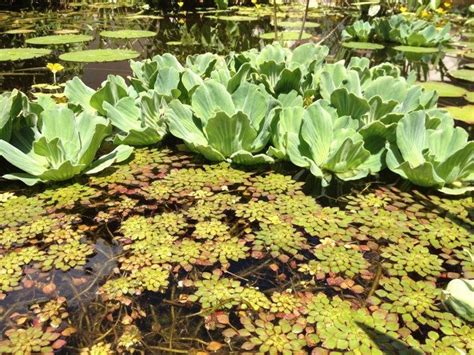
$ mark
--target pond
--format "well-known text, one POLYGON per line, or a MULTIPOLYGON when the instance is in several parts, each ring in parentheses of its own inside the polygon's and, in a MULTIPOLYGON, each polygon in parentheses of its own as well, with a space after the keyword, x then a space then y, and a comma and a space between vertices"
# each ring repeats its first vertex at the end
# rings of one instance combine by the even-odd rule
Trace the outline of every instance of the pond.
POLYGON ((474 173, 472 35, 466 8, 431 10, 431 22, 412 18, 406 23, 401 14, 367 18, 367 10, 372 4, 309 7, 305 17, 305 4, 271 4, 249 3, 227 9, 201 8, 185 9, 179 4, 160 12, 143 5, 71 3, 60 10, 1 11, 0 44, 4 48, 34 48, 33 58, 13 60, 25 52, 0 52, 0 353, 58 353, 58 354, 473 354, 474 203, 471 192, 474 173), (393 28, 382 41, 385 21, 393 28), (441 27, 447 20, 453 25, 444 35, 441 27), (408 22, 423 36, 402 35, 414 31, 408 22))

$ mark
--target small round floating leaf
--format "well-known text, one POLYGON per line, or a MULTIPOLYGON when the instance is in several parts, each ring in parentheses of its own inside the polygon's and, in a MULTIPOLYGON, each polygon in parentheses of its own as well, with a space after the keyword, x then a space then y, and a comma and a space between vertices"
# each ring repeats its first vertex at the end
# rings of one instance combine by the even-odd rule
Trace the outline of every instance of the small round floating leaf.
POLYGON ((35 30, 31 29, 20 28, 18 29, 14 29, 3 32, 6 34, 27 34, 36 32, 35 30))
POLYGON ((65 44, 76 43, 87 42, 93 40, 93 37, 88 35, 67 34, 65 35, 55 35, 31 38, 26 40, 26 43, 36 45, 60 45, 65 44))
POLYGON ((460 107, 452 106, 444 107, 455 119, 461 121, 465 122, 469 124, 474 124, 474 105, 468 105, 460 107))
POLYGON ((224 21, 240 22, 251 21, 256 21, 260 19, 258 17, 246 16, 240 16, 236 15, 230 16, 218 16, 210 15, 205 17, 212 19, 224 21))
POLYGON ((363 42, 344 42, 343 41, 342 46, 346 48, 364 50, 377 50, 382 49, 385 47, 383 45, 375 43, 363 42))
POLYGON ((137 58, 140 54, 137 52, 132 50, 116 49, 98 49, 94 50, 88 50, 71 52, 60 55, 60 59, 65 61, 78 62, 82 62, 86 63, 91 62, 107 62, 120 61, 132 59, 137 58))
MULTIPOLYGON (((302 21, 280 21, 276 24, 280 27, 302 28, 302 21)), ((307 28, 316 28, 320 27, 320 24, 315 22, 310 22, 306 21, 304 27, 307 28)))
POLYGON ((474 103, 474 92, 467 91, 464 96, 465 100, 469 102, 474 103))
MULTIPOLYGON (((298 31, 286 31, 282 32, 278 32, 278 40, 288 41, 292 41, 300 39, 299 38, 300 32, 298 31)), ((269 33, 264 33, 260 35, 261 40, 262 39, 269 40, 275 40, 275 32, 267 32, 269 33)), ((311 34, 304 32, 303 31, 301 39, 307 39, 311 38, 311 34)))
POLYGON ((448 73, 450 76, 456 79, 472 82, 474 82, 474 70, 464 69, 458 69, 456 70, 450 70, 448 73))
POLYGON ((427 90, 433 90, 437 92, 440 97, 463 97, 466 93, 466 89, 448 83, 432 81, 430 82, 421 82, 417 84, 427 90))
POLYGON ((126 18, 131 20, 142 19, 161 19, 165 18, 163 16, 153 15, 132 15, 130 16, 126 16, 126 18))
POLYGON ((157 35, 157 33, 156 32, 141 30, 118 30, 116 31, 104 31, 100 32, 100 36, 108 38, 127 39, 133 39, 142 38, 153 37, 157 35))
POLYGON ((79 30, 75 29, 62 29, 54 31, 54 33, 60 35, 71 34, 75 34, 79 33, 79 30))
POLYGON ((439 49, 434 47, 425 47, 409 46, 405 46, 401 45, 403 46, 397 46, 393 47, 394 49, 398 51, 411 53, 422 54, 430 54, 439 52, 439 49))
POLYGON ((469 59, 474 60, 474 51, 470 51, 464 54, 465 59, 466 58, 469 59))
POLYGON ((50 54, 51 50, 46 49, 28 48, 5 48, 0 50, 0 62, 5 61, 13 61, 26 60, 39 57, 45 56, 50 54))

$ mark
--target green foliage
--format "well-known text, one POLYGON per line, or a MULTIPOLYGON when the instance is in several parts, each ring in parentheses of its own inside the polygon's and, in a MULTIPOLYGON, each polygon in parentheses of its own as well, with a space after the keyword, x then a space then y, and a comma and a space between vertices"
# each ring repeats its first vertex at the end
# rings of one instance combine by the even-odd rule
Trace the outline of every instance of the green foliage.
POLYGON ((253 322, 250 318, 241 318, 241 322, 244 327, 240 332, 242 334, 249 334, 249 341, 245 343, 241 346, 247 350, 256 350, 260 353, 279 354, 293 354, 302 353, 305 345, 305 341, 303 337, 299 335, 303 332, 304 324, 296 324, 292 325, 287 319, 281 319, 274 323, 272 317, 262 314, 259 318, 253 322))
POLYGON ((423 276, 431 276, 438 277, 443 270, 442 265, 442 260, 435 255, 430 253, 429 249, 412 241, 402 242, 390 245, 382 250, 380 256, 387 260, 387 262, 383 264, 388 271, 390 275, 404 276, 413 272, 423 276))
POLYGON ((372 39, 373 30, 374 26, 369 23, 361 20, 356 20, 353 24, 346 27, 345 28, 342 33, 342 40, 347 41, 368 42, 372 39))
POLYGON ((133 150, 127 146, 120 146, 110 153, 95 159, 95 155, 104 139, 109 133, 110 128, 106 120, 91 113, 84 112, 78 115, 69 109, 56 107, 52 109, 45 109, 40 115, 40 124, 36 127, 26 127, 13 133, 11 144, 0 139, 0 154, 12 164, 24 171, 23 173, 13 173, 4 175, 4 178, 21 181, 28 185, 33 185, 39 182, 67 180, 83 172, 89 174, 96 173, 108 167, 113 163, 122 161, 128 158, 133 150), (56 123, 59 118, 63 124, 59 130, 56 123))
POLYGON ((374 303, 379 303, 381 298, 388 301, 381 304, 381 308, 401 315, 405 323, 410 329, 415 330, 419 327, 418 324, 428 324, 436 326, 437 322, 431 318, 435 318, 439 310, 435 301, 442 291, 437 289, 434 283, 425 281, 415 281, 407 277, 402 277, 401 279, 395 278, 382 279, 380 283, 383 288, 377 290, 375 293, 378 296, 373 299, 374 303))
POLYGON ((268 250, 273 256, 277 256, 283 253, 291 255, 297 254, 306 246, 306 238, 290 224, 286 223, 278 223, 274 224, 261 224, 261 230, 254 233, 254 250, 264 252, 268 250))
POLYGON ((413 112, 402 118, 398 123, 396 144, 391 144, 387 156, 387 166, 393 171, 418 185, 438 188, 447 193, 460 194, 473 189, 470 184, 473 180, 473 175, 471 169, 474 158, 474 142, 469 142, 467 132, 451 123, 444 124, 431 129, 426 126, 424 112, 413 112))
POLYGON ((72 268, 77 268, 85 265, 87 261, 87 257, 94 253, 94 250, 92 246, 78 241, 79 240, 73 240, 60 244, 54 244, 50 246, 42 262, 42 268, 45 270, 49 270, 53 267, 62 271, 66 271, 72 268))
POLYGON ((239 304, 240 295, 244 288, 240 284, 240 282, 229 278, 220 278, 217 274, 203 273, 202 276, 202 280, 196 281, 194 286, 197 288, 193 295, 189 296, 189 300, 195 301, 199 301, 203 309, 229 309, 239 304))
POLYGON ((43 332, 42 328, 33 326, 25 329, 11 329, 6 331, 5 334, 8 338, 0 343, 0 351, 4 353, 20 354, 43 353, 53 353, 52 343, 59 337, 59 334, 47 331, 43 332))
POLYGON ((310 260, 308 264, 301 267, 300 270, 304 272, 308 272, 312 275, 316 275, 322 273, 330 273, 339 274, 343 276, 353 278, 368 268, 369 264, 364 258, 360 251, 349 247, 333 245, 321 245, 314 248, 313 253, 318 260, 310 260))
POLYGON ((169 109, 164 113, 171 133, 185 142, 189 149, 203 155, 207 159, 213 161, 227 161, 245 165, 273 162, 271 158, 264 154, 259 154, 265 147, 270 138, 270 127, 275 117, 273 108, 275 104, 269 95, 255 85, 249 84, 242 84, 233 94, 229 93, 223 85, 214 80, 208 80, 196 89, 191 99, 191 105, 183 105, 179 100, 173 100, 169 105, 169 109))
POLYGON ((321 340, 324 347, 332 350, 360 352, 361 353, 382 354, 381 348, 385 350, 394 350, 395 345, 389 344, 400 337, 396 331, 399 329, 398 319, 391 314, 381 311, 370 314, 363 309, 353 310, 350 302, 343 300, 337 296, 330 298, 321 292, 308 299, 307 312, 307 322, 316 326, 316 340, 321 340))

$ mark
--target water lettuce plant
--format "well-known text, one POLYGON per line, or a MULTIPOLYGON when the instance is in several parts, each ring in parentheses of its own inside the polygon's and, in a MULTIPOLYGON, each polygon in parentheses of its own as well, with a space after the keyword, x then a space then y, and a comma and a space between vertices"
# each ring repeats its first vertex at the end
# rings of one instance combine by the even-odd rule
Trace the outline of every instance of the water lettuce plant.
POLYGON ((58 107, 44 110, 39 116, 39 123, 34 126, 25 126, 13 133, 10 143, 0 139, 0 155, 12 164, 23 171, 6 174, 2 177, 12 180, 19 180, 28 185, 33 185, 39 182, 67 180, 81 173, 94 174, 108 167, 115 162, 119 162, 128 158, 132 152, 132 147, 121 145, 111 152, 95 159, 96 154, 100 147, 102 142, 110 133, 111 128, 107 120, 89 112, 83 112, 76 116, 70 108, 58 107))
POLYGON ((214 161, 228 161, 243 164, 255 164, 269 162, 273 162, 272 158, 262 152, 270 138, 270 127, 275 117, 275 111, 276 101, 264 91, 256 85, 247 83, 243 84, 232 94, 227 91, 225 86, 212 79, 206 81, 196 89, 191 98, 191 105, 186 105, 177 100, 171 101, 165 115, 169 128, 170 133, 183 140, 190 150, 201 154, 207 159, 214 161))
POLYGON ((368 42, 371 38, 373 34, 373 28, 374 28, 372 24, 368 22, 360 20, 356 20, 352 25, 346 26, 341 35, 343 41, 349 41, 368 42))
POLYGON ((333 174, 342 180, 348 181, 362 178, 371 173, 378 172, 382 166, 380 159, 371 159, 371 153, 364 146, 363 136, 351 125, 351 116, 339 116, 334 108, 330 107, 328 101, 320 100, 305 109, 301 108, 297 111, 295 107, 284 108, 280 114, 280 120, 273 139, 276 149, 270 148, 269 153, 281 157, 287 156, 292 163, 298 166, 308 168, 314 176, 320 178, 323 186, 327 186, 330 182, 333 174))
POLYGON ((343 41, 350 41, 367 42, 371 40, 378 42, 387 42, 396 43, 407 46, 418 47, 439 47, 445 45, 450 41, 451 37, 449 33, 450 29, 450 24, 446 25, 440 29, 430 22, 423 20, 410 18, 401 14, 378 18, 372 21, 366 21, 358 20, 346 27, 342 33, 342 37, 343 41))
POLYGON ((281 94, 287 94, 293 91, 305 96, 310 96, 314 93, 317 74, 329 52, 328 48, 324 46, 318 46, 312 43, 307 43, 298 47, 293 50, 283 47, 279 44, 266 45, 261 51, 254 49, 238 54, 231 55, 229 60, 231 68, 237 72, 242 66, 246 64, 250 65, 250 80, 257 84, 263 84, 266 90, 276 98, 281 94))
POLYGON ((474 141, 468 141, 468 133, 461 128, 453 126, 452 122, 440 125, 433 129, 427 126, 425 112, 413 112, 404 116, 399 122, 396 129, 396 141, 390 144, 387 155, 387 166, 394 172, 420 186, 435 187, 446 193, 460 194, 474 189, 471 185, 474 180, 474 141))

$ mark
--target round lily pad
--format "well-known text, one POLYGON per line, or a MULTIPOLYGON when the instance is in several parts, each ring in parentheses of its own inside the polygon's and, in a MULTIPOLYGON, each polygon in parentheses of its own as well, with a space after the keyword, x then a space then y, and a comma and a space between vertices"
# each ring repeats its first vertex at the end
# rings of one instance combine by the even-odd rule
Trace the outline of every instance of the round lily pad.
POLYGON ((132 59, 137 58, 140 54, 137 52, 132 50, 118 49, 97 49, 95 50, 88 50, 71 52, 62 54, 59 58, 64 61, 79 62, 89 63, 90 62, 107 62, 120 61, 132 59))
POLYGON ((205 17, 212 19, 224 21, 240 22, 251 21, 256 21, 260 19, 258 17, 248 16, 240 16, 236 15, 228 16, 220 16, 210 15, 205 17))
POLYGON ((364 50, 374 50, 383 49, 384 47, 383 45, 375 43, 363 42, 344 42, 343 41, 342 46, 346 48, 364 50))
MULTIPOLYGON (((282 27, 295 28, 301 28, 302 24, 302 21, 281 21, 277 22, 278 26, 282 27)), ((320 24, 315 22, 311 22, 307 21, 306 23, 305 21, 305 28, 316 28, 320 27, 320 24)))
POLYGON ((5 48, 0 50, 0 62, 9 61, 15 61, 26 60, 39 57, 45 56, 50 54, 51 50, 46 49, 30 48, 5 48))
POLYGON ((164 18, 163 16, 155 15, 129 15, 131 16, 126 16, 127 19, 135 20, 140 19, 155 19, 159 20, 164 18))
POLYGON ((474 82, 474 70, 466 69, 458 69, 456 70, 450 70, 448 73, 450 76, 456 79, 472 82, 474 82))
POLYGON ((465 100, 469 102, 474 103, 474 92, 467 91, 464 96, 465 100))
MULTIPOLYGON (((300 39, 299 38, 300 32, 298 31, 284 31, 282 32, 278 32, 278 40, 288 41, 292 41, 300 39)), ((267 32, 269 33, 264 33, 260 35, 261 40, 262 39, 269 40, 275 40, 275 32, 267 32)), ((307 39, 311 38, 311 34, 304 32, 303 33, 301 39, 307 39)))
POLYGON ((116 31, 104 31, 100 32, 100 36, 108 38, 127 39, 133 39, 142 38, 153 37, 157 35, 157 33, 156 32, 141 30, 118 30, 116 31))
POLYGON ((93 37, 88 35, 72 34, 67 34, 65 35, 55 35, 31 38, 26 40, 26 43, 30 44, 39 45, 60 45, 65 44, 76 43, 87 42, 93 40, 93 37))
POLYGON ((474 105, 467 105, 465 106, 459 107, 453 106, 443 107, 456 119, 465 122, 469 124, 474 124, 474 105))
POLYGON ((26 34, 33 33, 36 31, 32 29, 18 28, 20 29, 14 29, 3 32, 6 34, 26 34))
POLYGON ((441 82, 432 81, 428 82, 422 82, 418 83, 418 85, 428 90, 435 90, 440 97, 463 97, 466 93, 466 89, 447 83, 441 82))
POLYGON ((474 60, 474 51, 470 51, 464 54, 465 59, 466 58, 469 59, 474 60))
POLYGON ((62 30, 58 30, 54 31, 54 33, 59 35, 70 34, 75 34, 79 33, 79 30, 75 29, 60 29, 62 30))
POLYGON ((422 54, 430 54, 439 52, 439 49, 435 47, 425 47, 409 46, 405 46, 401 45, 403 46, 395 46, 394 49, 398 51, 411 53, 422 54))

